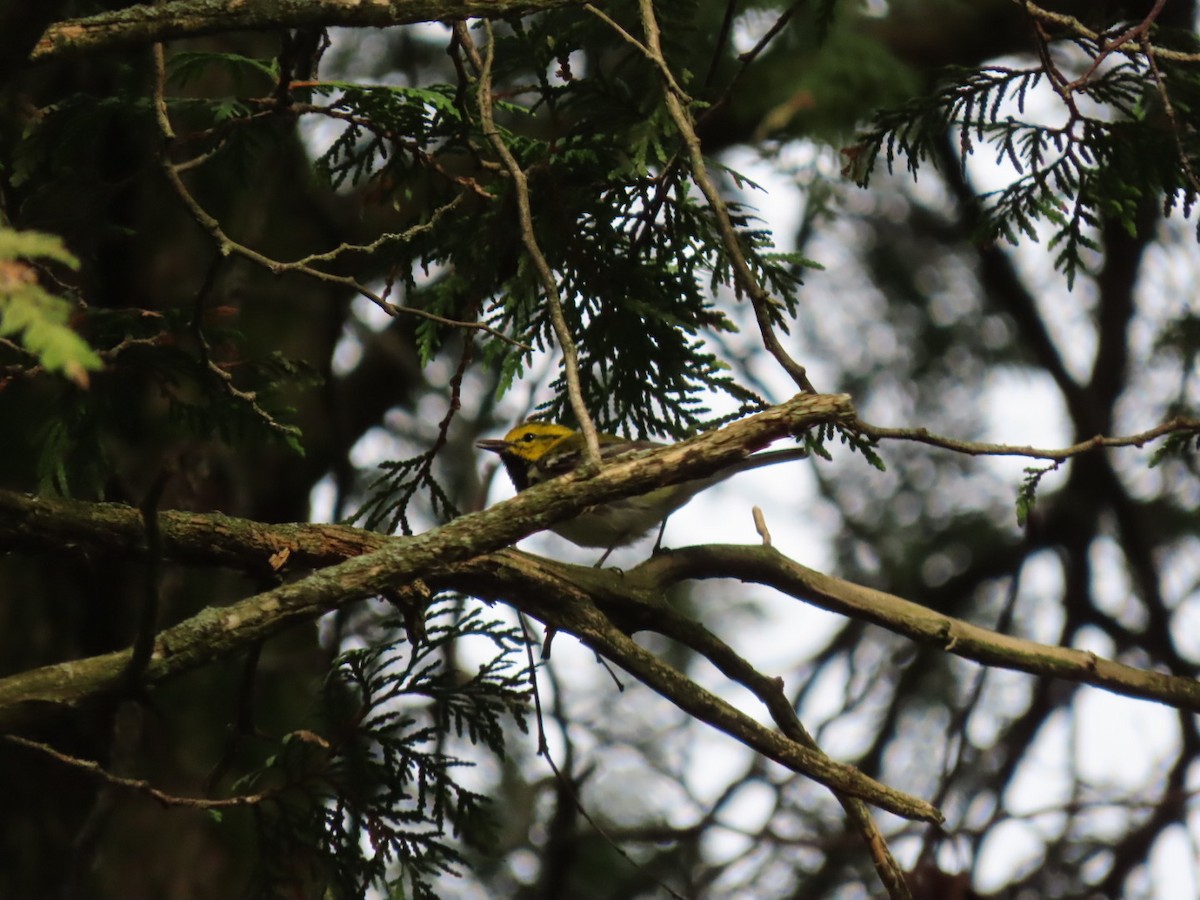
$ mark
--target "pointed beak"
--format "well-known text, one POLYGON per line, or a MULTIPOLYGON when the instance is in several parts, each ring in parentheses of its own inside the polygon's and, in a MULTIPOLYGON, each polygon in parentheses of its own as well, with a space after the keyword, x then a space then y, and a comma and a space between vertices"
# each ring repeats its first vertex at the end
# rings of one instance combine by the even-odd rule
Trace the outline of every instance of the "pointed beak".
POLYGON ((509 442, 502 439, 484 439, 477 442, 475 446, 480 449, 492 452, 499 454, 504 452, 509 446, 509 442))

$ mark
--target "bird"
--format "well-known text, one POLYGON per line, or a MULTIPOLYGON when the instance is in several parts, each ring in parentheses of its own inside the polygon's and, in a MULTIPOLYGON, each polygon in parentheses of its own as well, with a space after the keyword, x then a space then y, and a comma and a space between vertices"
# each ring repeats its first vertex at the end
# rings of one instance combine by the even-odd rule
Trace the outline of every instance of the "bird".
MULTIPOLYGON (((606 502, 587 508, 574 518, 551 526, 550 530, 581 547, 604 548, 604 554, 596 565, 600 567, 614 549, 632 544, 658 526, 660 543, 666 519, 701 491, 741 471, 808 457, 806 448, 797 447, 754 454, 733 462, 709 476, 656 488, 643 494, 606 502)), ((514 427, 502 439, 484 439, 476 443, 477 448, 497 454, 517 492, 580 468, 585 458, 586 441, 582 434, 562 424, 540 421, 528 421, 514 427)), ((609 461, 630 453, 665 447, 663 443, 645 440, 631 440, 608 434, 599 434, 600 461, 609 461)))

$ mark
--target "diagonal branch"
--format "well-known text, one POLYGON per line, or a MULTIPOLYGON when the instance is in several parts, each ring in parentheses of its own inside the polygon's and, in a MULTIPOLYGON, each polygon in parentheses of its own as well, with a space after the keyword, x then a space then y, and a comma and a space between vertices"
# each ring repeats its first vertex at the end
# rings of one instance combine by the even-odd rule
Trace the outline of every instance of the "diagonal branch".
MULTIPOLYGON (((943 820, 941 813, 926 803, 873 780, 852 767, 834 761, 818 749, 789 735, 763 727, 752 718, 698 685, 682 673, 640 646, 618 628, 585 597, 586 604, 564 604, 562 595, 555 592, 548 597, 549 610, 560 620, 555 626, 558 630, 573 633, 586 645, 609 658, 693 717, 725 733, 759 753, 836 791, 858 798, 903 817, 939 823, 943 820)), ((520 587, 524 598, 528 598, 529 584, 520 587)))
MULTIPOLYGON (((220 610, 206 610, 169 639, 161 634, 145 678, 152 682, 206 662, 336 607, 421 577, 434 589, 458 589, 509 602, 521 591, 497 594, 511 559, 532 559, 519 553, 476 559, 594 504, 707 474, 776 438, 825 418, 850 415, 845 396, 799 395, 790 402, 693 440, 608 465, 592 478, 569 475, 532 488, 503 503, 412 538, 398 539, 338 525, 269 525, 217 515, 164 511, 159 516, 163 558, 185 563, 223 565, 256 574, 272 572, 272 561, 286 557, 292 571, 328 567, 302 580, 220 610)), ((673 583, 691 578, 742 577, 974 661, 1088 684, 1118 693, 1200 712, 1200 686, 1192 679, 1149 672, 1068 648, 1049 646, 990 631, 909 601, 807 569, 770 548, 705 547, 655 557, 628 573, 570 567, 570 583, 588 593, 627 631, 650 628, 684 642, 699 641, 655 601, 673 583)), ((67 545, 124 555, 144 555, 144 528, 138 511, 128 506, 45 499, 0 490, 0 548, 60 552, 67 545)), ((70 704, 116 686, 125 652, 0 679, 0 725, 13 720, 23 699, 70 704)), ((553 605, 528 611, 553 624, 553 605)), ((711 643, 705 653, 716 661, 724 651, 711 643)))
MULTIPOLYGON (((206 609, 183 625, 161 633, 141 681, 148 684, 193 669, 351 602, 381 594, 396 587, 450 572, 453 565, 510 545, 528 535, 579 514, 585 507, 711 474, 772 441, 850 414, 851 405, 845 395, 801 395, 783 404, 695 439, 607 464, 595 475, 577 472, 540 484, 484 511, 464 516, 436 529, 412 537, 387 539, 373 550, 228 607, 206 609)), ((130 653, 126 651, 26 672, 0 681, 0 728, 22 717, 22 712, 49 704, 73 704, 117 689, 130 653)), ((21 512, 0 515, 0 535, 7 534, 15 546, 28 542, 32 522, 38 519, 39 500, 31 500, 21 512)), ((171 513, 160 516, 164 554, 172 553, 171 513)), ((288 548, 287 544, 257 558, 260 566, 269 566, 271 557, 288 548)), ((210 520, 209 532, 223 530, 228 519, 210 520)), ((2 494, 12 511, 16 495, 2 494)), ((113 509, 99 503, 88 508, 100 511, 113 509)), ((134 547, 141 546, 140 520, 134 547)), ((334 526, 316 526, 328 532, 334 526)))
POLYGON ((177 164, 168 159, 168 149, 176 138, 169 119, 165 95, 165 53, 161 44, 156 44, 153 49, 155 75, 154 98, 155 119, 163 142, 159 162, 168 183, 192 218, 212 239, 222 257, 234 254, 278 275, 291 271, 324 282, 343 286, 368 299, 390 316, 411 315, 454 328, 482 331, 500 340, 526 350, 532 349, 484 323, 451 319, 426 310, 392 303, 351 276, 332 273, 316 267, 311 263, 335 259, 342 251, 369 252, 385 244, 404 244, 435 228, 441 219, 460 205, 467 197, 466 190, 461 191, 450 201, 434 210, 426 221, 414 225, 403 232, 382 235, 370 244, 357 246, 342 245, 325 253, 312 254, 294 261, 276 260, 229 237, 220 221, 205 209, 186 186, 182 175, 196 160, 177 164))
POLYGON ((531 260, 545 294, 553 329, 563 355, 563 367, 569 401, 585 441, 587 465, 597 467, 600 461, 599 438, 583 397, 579 371, 578 352, 565 318, 562 299, 556 278, 535 234, 528 177, 495 124, 492 74, 495 50, 495 42, 490 23, 485 21, 486 43, 485 55, 481 57, 464 22, 455 23, 455 31, 459 44, 469 56, 478 73, 477 98, 483 131, 512 180, 517 202, 521 241, 531 260))
POLYGON ((770 547, 708 546, 679 549, 653 558, 625 575, 633 583, 663 591, 678 581, 708 578, 732 578, 763 584, 837 614, 872 623, 916 641, 981 664, 1022 671, 1034 675, 1084 683, 1122 695, 1157 702, 1184 710, 1200 712, 1200 683, 1193 678, 1140 669, 1073 648, 1048 645, 992 631, 885 592, 839 579, 807 568, 770 547))
MULTIPOLYGON (((821 752, 817 742, 803 725, 790 698, 785 694, 783 679, 776 677, 769 677, 760 672, 705 626, 668 605, 660 608, 655 630, 672 637, 707 659, 724 675, 747 688, 767 709, 780 731, 790 739, 816 752, 821 752)), ((876 870, 887 889, 890 897, 911 897, 903 871, 891 853, 881 832, 865 803, 858 798, 835 791, 835 796, 853 825, 859 832, 871 853, 876 870)), ((757 525, 761 519, 761 511, 755 507, 757 525)), ((764 535, 764 546, 769 546, 769 538, 764 535)), ((764 523, 760 534, 766 531, 764 523)))
POLYGON ((669 68, 662 50, 660 32, 653 8, 653 0, 639 0, 647 48, 664 81, 664 98, 669 113, 685 145, 692 175, 710 205, 735 274, 736 287, 750 299, 764 346, 802 391, 815 392, 804 367, 794 360, 782 345, 775 329, 775 322, 779 315, 779 305, 754 274, 747 260, 726 203, 709 174, 695 126, 682 94, 669 68))
POLYGON ((19 746, 49 757, 64 765, 86 773, 112 786, 133 792, 145 794, 166 807, 179 807, 209 810, 217 810, 257 805, 269 798, 272 790, 217 799, 190 797, 171 794, 154 787, 148 780, 120 776, 106 769, 96 762, 67 754, 47 744, 12 734, 5 734, 1 739, 15 746, 19 746))

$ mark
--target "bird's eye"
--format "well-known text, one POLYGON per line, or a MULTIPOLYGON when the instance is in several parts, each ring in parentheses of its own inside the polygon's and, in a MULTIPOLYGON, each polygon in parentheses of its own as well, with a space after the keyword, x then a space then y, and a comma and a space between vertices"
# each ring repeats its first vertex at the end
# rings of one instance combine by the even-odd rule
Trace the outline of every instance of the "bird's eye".
POLYGON ((523 437, 522 440, 527 443, 534 441, 536 438, 535 432, 526 432, 523 437))

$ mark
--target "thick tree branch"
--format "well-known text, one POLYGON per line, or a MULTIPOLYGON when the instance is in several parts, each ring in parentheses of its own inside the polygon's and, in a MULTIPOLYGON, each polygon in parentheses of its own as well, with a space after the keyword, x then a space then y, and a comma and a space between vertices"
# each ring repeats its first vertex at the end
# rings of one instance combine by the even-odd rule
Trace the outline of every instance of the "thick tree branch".
MULTIPOLYGON (((220 610, 207 610, 191 621, 189 629, 161 642, 146 678, 156 681, 351 601, 420 578, 432 588, 468 590, 478 596, 509 601, 520 594, 518 580, 506 582, 495 560, 474 559, 605 499, 704 474, 793 429, 850 410, 848 399, 839 395, 799 395, 789 403, 700 438, 605 467, 596 478, 565 477, 527 491, 506 502, 413 538, 399 539, 336 525, 266 525, 217 515, 165 512, 159 514, 164 557, 182 562, 226 565, 254 573, 270 572, 286 563, 292 570, 328 566, 311 577, 220 610)), ((659 600, 669 585, 690 578, 737 577, 765 584, 838 613, 861 619, 978 662, 1089 684, 1119 693, 1200 712, 1200 687, 1193 680, 1140 670, 1072 649, 1044 645, 989 631, 892 595, 827 576, 799 565, 770 548, 706 547, 658 556, 628 573, 571 567, 570 585, 592 599, 626 632, 649 628, 693 646, 738 680, 744 680, 723 644, 704 639, 659 600)), ((144 531, 138 511, 127 506, 41 499, 0 491, 0 548, 24 548, 58 552, 71 544, 121 554, 144 553, 144 531)), ((10 677, 0 683, 0 724, 12 720, 14 705, 26 700, 69 704, 116 686, 122 653, 10 677)), ((555 607, 516 605, 554 625, 555 607)))
MULTIPOLYGON (((619 594, 624 577, 618 570, 598 570, 545 560, 513 551, 474 560, 434 579, 435 590, 453 585, 480 598, 507 602, 557 629, 574 634, 586 645, 610 659, 690 715, 731 736, 757 752, 836 791, 856 797, 907 818, 941 823, 942 815, 930 805, 869 779, 856 769, 833 761, 810 740, 801 739, 791 726, 780 731, 769 729, 714 695, 631 640, 628 613, 635 606, 645 605, 642 627, 651 627, 658 613, 671 615, 661 594, 641 595, 633 604, 627 594, 618 608, 604 602, 619 594)), ((756 672, 747 677, 758 687, 770 680, 756 672)), ((773 707, 772 712, 781 719, 788 718, 773 707)))
POLYGON ((208 0, 175 0, 158 5, 137 5, 92 16, 68 20, 51 25, 35 47, 30 59, 37 61, 117 47, 241 30, 344 26, 349 27, 380 27, 455 19, 502 17, 537 12, 574 3, 579 0, 400 0, 243 0, 237 4, 208 0))
MULTIPOLYGON (((414 537, 388 540, 373 551, 321 570, 303 579, 222 609, 206 609, 188 622, 188 627, 162 633, 142 680, 151 683, 203 664, 354 600, 380 594, 391 588, 446 572, 451 565, 505 547, 536 531, 577 514, 587 506, 709 474, 779 438, 799 433, 818 423, 852 416, 852 407, 846 395, 798 395, 789 402, 697 438, 611 464, 593 476, 578 472, 530 489, 505 502, 414 537)), ((117 678, 128 654, 118 653, 29 672, 0 681, 0 728, 23 703, 72 703, 118 688, 117 678)), ((27 516, 5 517, 7 531, 16 543, 29 538, 31 520, 36 519, 36 502, 27 516)), ((161 519, 164 553, 172 553, 172 537, 166 533, 175 519, 165 512, 161 519)), ((259 565, 268 566, 290 547, 284 545, 265 555, 259 565)))
MULTIPOLYGON (((578 584, 580 576, 594 574, 617 580, 621 575, 542 560, 512 551, 480 558, 423 579, 436 591, 456 586, 486 599, 502 599, 562 631, 572 633, 690 714, 728 734, 764 756, 832 788, 908 818, 940 823, 942 816, 928 804, 874 781, 854 768, 830 759, 821 751, 764 726, 711 693, 634 643, 592 600, 578 584)), ((153 684, 239 648, 246 634, 277 631, 263 620, 274 616, 276 624, 314 615, 322 610, 310 608, 307 614, 294 592, 320 579, 324 583, 337 583, 350 564, 379 557, 386 549, 319 572, 287 589, 276 589, 222 609, 209 609, 159 634, 154 657, 143 673, 143 682, 153 684)), ((0 680, 0 729, 12 727, 44 704, 74 703, 116 688, 130 656, 129 650, 47 667, 0 680)), ((362 593, 353 583, 344 589, 342 599, 355 600, 362 593)), ((404 539, 382 539, 394 546, 412 542, 404 539)))
POLYGON ((652 583, 660 592, 678 581, 702 578, 732 578, 763 584, 836 613, 871 622, 921 643, 930 644, 968 660, 1037 675, 1085 683, 1134 698, 1150 700, 1200 713, 1200 683, 1194 679, 1140 669, 1100 657, 1091 652, 1037 643, 986 629, 879 590, 848 582, 807 568, 769 547, 723 546, 712 545, 677 550, 655 557, 624 576, 640 588, 652 583))
MULTIPOLYGON (((731 577, 761 583, 841 614, 872 623, 977 662, 1083 683, 1200 712, 1200 688, 1193 680, 1144 671, 1068 648, 1046 646, 992 632, 902 599, 809 570, 767 546, 690 548, 655 557, 628 573, 571 566, 497 549, 599 501, 706 474, 777 438, 827 420, 850 422, 854 412, 845 396, 800 395, 785 404, 700 438, 608 466, 595 477, 568 476, 414 538, 391 538, 337 525, 272 526, 214 515, 161 513, 161 553, 165 559, 228 565, 254 572, 323 567, 299 580, 224 608, 209 609, 159 634, 139 681, 150 685, 198 667, 342 605, 419 580, 431 593, 452 589, 511 604, 555 629, 569 632, 689 713, 768 758, 844 794, 910 818, 940 822, 938 811, 825 756, 796 719, 780 683, 736 655, 720 638, 663 602, 664 589, 685 578, 731 577), (704 689, 628 638, 639 629, 651 629, 692 647, 765 704, 779 730, 769 728, 704 689)), ((138 511, 128 507, 39 499, 0 491, 0 547, 60 552, 69 543, 130 557, 146 555, 145 534, 138 511)), ((0 728, 11 728, 47 710, 92 700, 123 689, 130 657, 129 650, 30 670, 0 681, 0 728)))

